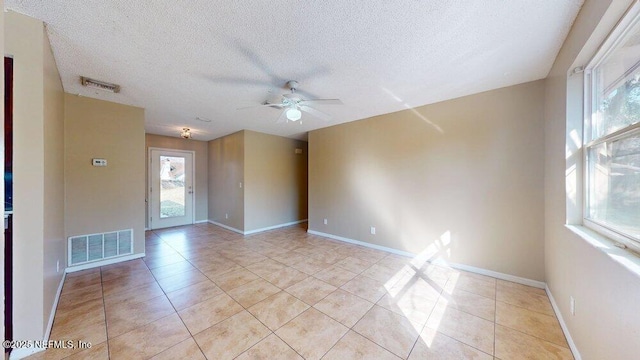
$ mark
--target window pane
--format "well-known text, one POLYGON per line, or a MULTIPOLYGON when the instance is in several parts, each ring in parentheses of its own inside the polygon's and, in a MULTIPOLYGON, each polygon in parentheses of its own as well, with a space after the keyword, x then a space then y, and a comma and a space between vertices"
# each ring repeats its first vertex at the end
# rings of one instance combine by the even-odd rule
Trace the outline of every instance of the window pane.
POLYGON ((161 182, 160 203, 160 217, 163 218, 185 216, 186 211, 185 204, 186 193, 185 182, 185 157, 176 157, 160 156, 160 178, 161 182))
POLYGON ((594 140, 640 121, 640 22, 632 28, 629 36, 613 51, 607 57, 594 71, 594 104, 591 133, 589 139, 594 140))
POLYGON ((636 132, 621 139, 604 143, 588 148, 588 218, 601 224, 629 235, 640 240, 640 132, 636 132))

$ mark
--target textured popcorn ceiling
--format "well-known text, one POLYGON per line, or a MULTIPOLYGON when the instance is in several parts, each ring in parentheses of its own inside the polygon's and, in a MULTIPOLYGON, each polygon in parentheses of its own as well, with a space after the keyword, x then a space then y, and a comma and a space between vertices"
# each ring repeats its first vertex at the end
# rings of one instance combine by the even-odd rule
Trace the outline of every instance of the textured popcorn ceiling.
POLYGON ((195 0, 189 1, 5 0, 5 8, 44 20, 66 92, 146 108, 145 128, 150 133, 178 137, 181 127, 190 127, 197 140, 209 140, 243 129, 247 129, 290 137, 304 138, 307 131, 546 77, 583 0, 423 0, 227 1, 195 0), (334 116, 328 123, 304 113, 301 123, 276 124, 280 111, 268 107, 246 110, 236 108, 255 105, 286 91, 283 87, 286 80, 298 80, 306 97, 340 98, 345 105, 324 105, 317 108, 334 116), (112 94, 81 87, 79 80, 81 75, 122 85, 120 94, 112 94), (211 119, 209 123, 197 121, 196 117, 211 119))

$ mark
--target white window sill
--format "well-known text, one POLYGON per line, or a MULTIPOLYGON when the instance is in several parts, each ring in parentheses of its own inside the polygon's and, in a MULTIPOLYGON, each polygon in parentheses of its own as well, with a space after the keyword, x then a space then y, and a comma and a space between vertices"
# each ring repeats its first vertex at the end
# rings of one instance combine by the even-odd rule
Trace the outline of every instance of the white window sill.
POLYGON ((640 278, 640 254, 634 251, 629 248, 625 249, 618 247, 615 242, 604 236, 584 226, 578 225, 565 225, 568 229, 583 239, 592 246, 603 252, 614 261, 621 265, 640 278))

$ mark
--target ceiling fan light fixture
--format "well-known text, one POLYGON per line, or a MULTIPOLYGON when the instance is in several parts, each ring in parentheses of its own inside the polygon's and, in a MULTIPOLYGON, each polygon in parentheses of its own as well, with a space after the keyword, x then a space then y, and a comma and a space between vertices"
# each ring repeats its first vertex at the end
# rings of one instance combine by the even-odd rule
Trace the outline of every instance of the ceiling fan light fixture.
POLYGON ((295 108, 291 108, 286 111, 286 116, 288 120, 292 121, 296 121, 301 119, 302 113, 301 111, 295 108))
POLYGON ((183 128, 183 129, 181 133, 181 137, 185 139, 190 139, 192 137, 191 130, 188 128, 183 128))

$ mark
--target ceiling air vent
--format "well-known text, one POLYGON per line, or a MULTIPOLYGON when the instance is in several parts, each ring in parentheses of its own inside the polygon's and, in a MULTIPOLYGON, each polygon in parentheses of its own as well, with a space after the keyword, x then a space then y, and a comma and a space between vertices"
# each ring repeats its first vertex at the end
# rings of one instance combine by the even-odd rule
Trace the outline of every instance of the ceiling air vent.
POLYGON ((81 76, 80 79, 83 86, 85 86, 107 91, 114 93, 118 93, 120 90, 120 86, 115 84, 105 82, 81 76))

